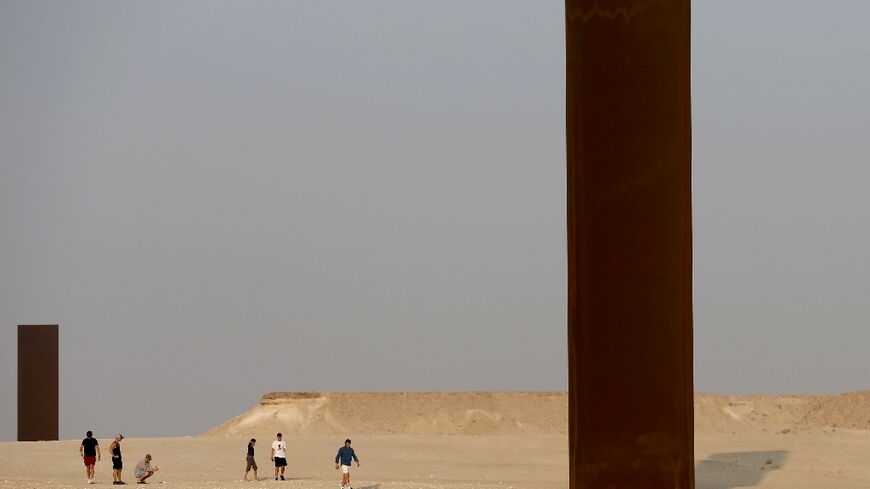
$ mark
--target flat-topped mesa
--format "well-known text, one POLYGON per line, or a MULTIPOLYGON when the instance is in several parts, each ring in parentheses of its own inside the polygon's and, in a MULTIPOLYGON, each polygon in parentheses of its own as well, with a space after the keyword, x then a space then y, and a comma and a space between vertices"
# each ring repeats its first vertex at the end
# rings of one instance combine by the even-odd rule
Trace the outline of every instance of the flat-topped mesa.
POLYGON ((260 403, 264 404, 289 400, 320 399, 326 397, 328 393, 313 391, 308 392, 271 392, 264 394, 261 398, 260 403))
MULTIPOLYGON (((441 435, 561 435, 567 433, 567 392, 328 392, 310 391, 306 392, 269 392, 252 409, 208 431, 207 435, 272 435, 279 431, 289 434, 331 435, 372 434, 441 435)), ((719 394, 696 394, 694 408, 695 430, 699 433, 784 433, 838 429, 870 430, 870 392, 851 392, 835 396, 805 395, 770 395, 734 396, 719 394)))
POLYGON ((510 396, 537 397, 546 396, 566 396, 566 392, 558 391, 410 391, 406 392, 390 391, 364 391, 358 392, 336 391, 276 391, 264 394, 261 399, 266 400, 291 399, 307 399, 334 396, 373 397, 451 397, 472 395, 477 396, 499 397, 510 396))
POLYGON ((557 434, 567 432, 567 394, 563 392, 312 392, 272 392, 265 394, 251 410, 210 430, 205 434, 218 435, 282 432, 290 434, 335 434, 346 433, 369 434, 458 434, 476 435, 557 434))

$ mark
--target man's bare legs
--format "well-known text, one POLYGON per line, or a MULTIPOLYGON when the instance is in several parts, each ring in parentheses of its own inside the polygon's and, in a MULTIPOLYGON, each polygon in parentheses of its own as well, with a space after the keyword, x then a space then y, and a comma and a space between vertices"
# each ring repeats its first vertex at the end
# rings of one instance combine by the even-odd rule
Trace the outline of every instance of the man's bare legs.
POLYGON ((253 468, 249 469, 247 467, 244 473, 243 480, 246 481, 248 480, 248 475, 251 469, 252 471, 253 469, 254 476, 254 480, 257 481, 259 480, 257 472, 257 468, 253 468))
POLYGON ((146 474, 139 478, 138 484, 146 484, 148 483, 144 481, 154 475, 154 473, 153 471, 148 471, 150 472, 146 472, 146 474))

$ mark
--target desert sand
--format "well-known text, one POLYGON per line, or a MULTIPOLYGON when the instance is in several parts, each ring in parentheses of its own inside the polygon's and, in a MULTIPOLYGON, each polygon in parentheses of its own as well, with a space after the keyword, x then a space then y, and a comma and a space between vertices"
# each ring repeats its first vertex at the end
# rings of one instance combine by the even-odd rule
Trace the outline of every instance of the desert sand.
MULTIPOLYGON (((567 403, 566 393, 274 393, 265 395, 252 409, 199 436, 171 438, 129 438, 124 441, 125 481, 133 484, 132 467, 148 451, 161 469, 153 480, 159 487, 196 488, 270 487, 274 484, 298 488, 338 488, 340 476, 331 462, 345 436, 351 436, 363 466, 352 472, 353 486, 358 489, 465 488, 565 488, 568 480, 567 403), (288 481, 275 483, 268 454, 277 429, 288 435, 288 481), (241 482, 247 438, 256 436, 260 482, 241 482)), ((698 489, 765 488, 870 488, 870 393, 860 392, 834 396, 759 396, 741 397, 711 394, 696 394, 696 476, 698 489)), ((84 468, 77 453, 80 440, 52 442, 0 443, 0 488, 68 488, 85 486, 84 468)), ((98 487, 111 485, 111 464, 106 457, 96 467, 98 487)), ((99 440, 106 449, 110 440, 99 440)))

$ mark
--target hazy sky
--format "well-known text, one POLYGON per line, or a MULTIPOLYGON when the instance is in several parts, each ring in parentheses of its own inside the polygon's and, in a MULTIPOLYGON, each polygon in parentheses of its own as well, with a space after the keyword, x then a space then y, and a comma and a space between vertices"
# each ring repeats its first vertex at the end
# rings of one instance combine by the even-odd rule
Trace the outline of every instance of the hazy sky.
MULTIPOLYGON (((0 0, 0 391, 0 439, 14 439, 16 427, 16 324, 61 324, 61 437, 75 438, 91 428, 98 436, 196 434, 252 406, 266 390, 563 390, 567 386, 565 252, 564 29, 563 1, 343 2, 33 2, 0 0)), ((834 392, 869 388, 870 203, 867 132, 870 122, 870 3, 838 1, 821 10, 817 1, 694 1, 693 10, 696 389, 728 392, 834 392)))

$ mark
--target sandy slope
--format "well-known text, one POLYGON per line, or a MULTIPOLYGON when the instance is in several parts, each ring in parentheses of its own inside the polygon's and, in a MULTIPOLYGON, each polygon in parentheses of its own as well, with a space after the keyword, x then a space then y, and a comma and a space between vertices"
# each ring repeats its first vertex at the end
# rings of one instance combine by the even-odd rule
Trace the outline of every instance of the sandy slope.
POLYGON ((404 393, 356 393, 314 392, 310 393, 270 393, 263 396, 259 403, 250 410, 208 431, 209 435, 243 434, 253 430, 299 434, 332 434, 355 433, 366 434, 465 435, 554 434, 567 433, 567 395, 563 392, 426 392, 404 393))
MULTIPOLYGON (((306 393, 268 393, 250 410, 208 431, 207 435, 231 435, 257 431, 315 435, 353 433, 363 434, 478 435, 563 434, 567 432, 567 394, 563 392, 447 392, 425 393, 347 393, 310 392, 306 393)), ((870 392, 855 392, 834 396, 732 396, 717 394, 696 394, 695 399, 695 430, 700 433, 749 433, 810 432, 828 428, 870 429, 870 392)))
POLYGON ((731 396, 715 394, 696 394, 695 399, 695 432, 710 433, 818 432, 833 428, 842 428, 870 430, 870 391, 845 393, 837 396, 731 396))

